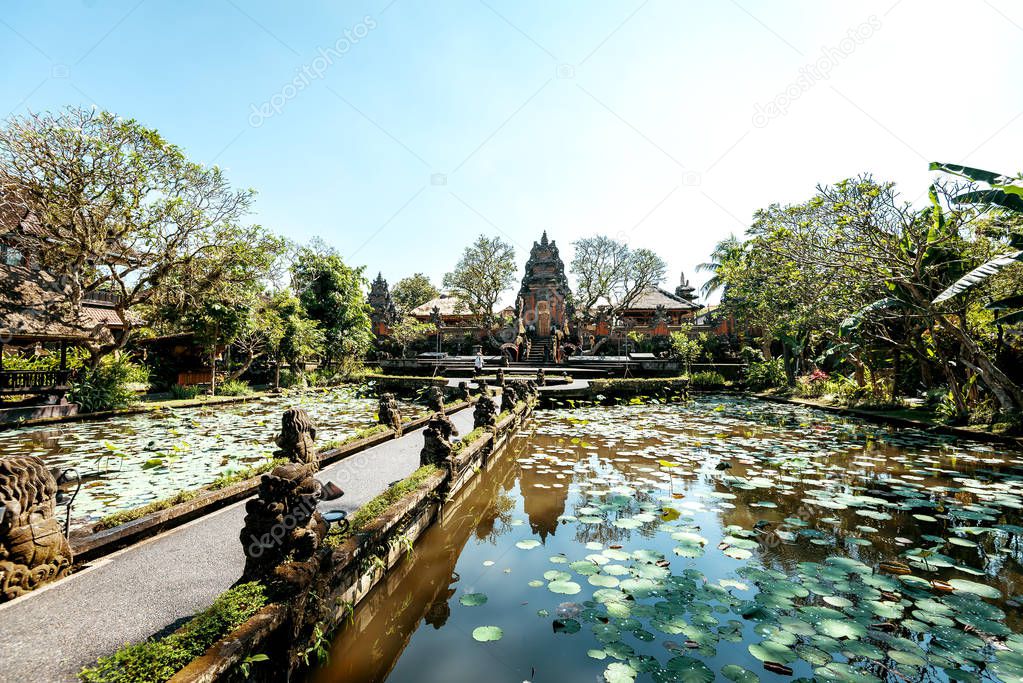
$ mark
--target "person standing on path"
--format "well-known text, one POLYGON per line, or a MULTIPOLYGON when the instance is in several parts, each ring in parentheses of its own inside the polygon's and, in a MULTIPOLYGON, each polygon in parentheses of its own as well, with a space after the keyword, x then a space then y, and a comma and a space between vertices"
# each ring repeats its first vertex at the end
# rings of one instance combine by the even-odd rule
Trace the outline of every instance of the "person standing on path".
POLYGON ((478 350, 475 359, 474 363, 475 373, 477 377, 483 374, 484 364, 484 359, 482 354, 482 350, 478 350))

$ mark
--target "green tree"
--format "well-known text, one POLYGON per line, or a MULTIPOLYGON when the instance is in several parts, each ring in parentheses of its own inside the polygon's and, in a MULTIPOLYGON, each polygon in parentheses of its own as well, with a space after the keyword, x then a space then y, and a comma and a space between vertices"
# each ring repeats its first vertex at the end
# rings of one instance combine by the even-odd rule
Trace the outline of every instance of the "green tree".
POLYGON ((419 321, 411 317, 406 317, 390 327, 392 341, 398 345, 402 357, 404 357, 407 347, 416 341, 424 338, 428 335, 434 333, 436 329, 433 324, 419 321))
POLYGON ((296 377, 302 377, 302 361, 315 355, 322 347, 324 340, 323 335, 316 322, 307 316, 304 308, 299 300, 292 292, 285 290, 274 294, 263 311, 261 317, 261 328, 265 330, 267 353, 274 363, 274 387, 280 387, 280 365, 288 365, 296 377))
POLYGON ((124 346, 142 321, 127 312, 134 307, 149 305, 159 307, 176 298, 182 301, 213 288, 248 284, 266 256, 282 250, 281 240, 259 227, 241 224, 250 208, 254 191, 232 189, 219 166, 208 167, 188 160, 180 149, 166 141, 157 131, 109 112, 86 108, 69 108, 59 112, 12 117, 0 131, 0 210, 27 217, 33 228, 8 236, 19 250, 27 254, 62 285, 57 290, 79 317, 83 301, 90 293, 102 291, 119 295, 114 309, 125 322, 125 331, 114 344, 98 337, 91 346, 94 366, 104 354, 124 346))
POLYGON ((398 311, 399 318, 403 317, 417 307, 439 296, 440 292, 424 273, 416 273, 398 281, 391 291, 392 299, 398 311))
POLYGON ((497 237, 487 237, 481 234, 475 242, 466 248, 453 271, 444 275, 443 286, 460 299, 460 304, 473 318, 477 327, 486 332, 492 345, 499 345, 493 334, 493 329, 498 321, 494 310, 502 294, 513 286, 516 272, 514 248, 497 237))
POLYGON ((292 267, 293 286, 308 316, 318 323, 324 337, 323 353, 325 364, 330 366, 339 361, 360 360, 370 348, 373 339, 370 315, 372 310, 366 300, 365 289, 368 285, 362 267, 354 268, 347 266, 336 251, 320 243, 315 243, 298 251, 292 267))
POLYGON ((743 242, 733 234, 717 243, 708 262, 698 264, 695 268, 699 271, 711 273, 711 277, 701 286, 701 292, 705 298, 724 287, 725 283, 723 275, 725 268, 743 254, 743 242))

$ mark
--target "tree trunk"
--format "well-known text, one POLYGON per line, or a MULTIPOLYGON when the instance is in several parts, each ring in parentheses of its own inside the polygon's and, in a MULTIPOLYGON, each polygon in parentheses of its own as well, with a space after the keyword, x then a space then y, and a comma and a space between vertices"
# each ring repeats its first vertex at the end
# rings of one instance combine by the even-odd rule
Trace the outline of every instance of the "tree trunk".
POLYGON ((210 354, 211 364, 211 375, 210 392, 211 396, 216 396, 216 346, 214 345, 211 350, 210 354))
POLYGON ((238 380, 244 373, 248 371, 258 356, 252 352, 248 352, 241 366, 237 369, 231 372, 229 379, 232 380, 238 380))

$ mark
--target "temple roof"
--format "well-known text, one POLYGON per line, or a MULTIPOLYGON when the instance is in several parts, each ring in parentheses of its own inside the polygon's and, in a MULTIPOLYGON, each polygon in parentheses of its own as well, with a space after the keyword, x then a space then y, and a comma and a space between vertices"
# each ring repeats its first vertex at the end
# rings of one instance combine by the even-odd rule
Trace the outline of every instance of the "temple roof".
POLYGON ((700 309, 700 305, 685 300, 665 290, 658 287, 651 287, 640 294, 637 298, 626 310, 654 310, 659 305, 663 305, 666 310, 681 310, 690 311, 700 309))

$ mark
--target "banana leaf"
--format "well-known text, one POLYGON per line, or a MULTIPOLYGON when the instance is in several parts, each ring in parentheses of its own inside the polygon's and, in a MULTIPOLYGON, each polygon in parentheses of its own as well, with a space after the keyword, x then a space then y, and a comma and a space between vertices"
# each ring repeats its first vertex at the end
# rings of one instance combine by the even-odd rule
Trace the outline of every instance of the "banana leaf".
POLYGON ((954 283, 935 298, 932 303, 937 304, 952 298, 956 296, 996 274, 1005 268, 1016 263, 1023 262, 1023 250, 999 255, 971 271, 954 283))

